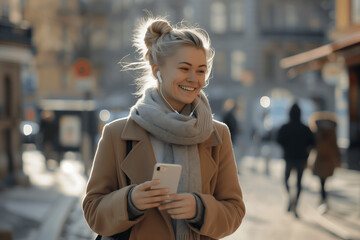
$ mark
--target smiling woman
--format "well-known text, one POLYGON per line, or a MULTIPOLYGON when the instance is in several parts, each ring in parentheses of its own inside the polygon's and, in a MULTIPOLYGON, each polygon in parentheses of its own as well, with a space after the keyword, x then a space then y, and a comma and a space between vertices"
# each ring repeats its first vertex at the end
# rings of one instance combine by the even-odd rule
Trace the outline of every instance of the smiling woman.
POLYGON ((208 83, 214 52, 210 45, 210 40, 205 30, 183 26, 173 27, 164 19, 147 19, 137 31, 135 37, 135 45, 141 56, 141 61, 127 65, 124 69, 135 69, 144 71, 142 75, 137 81, 139 99, 131 109, 128 117, 113 121, 105 126, 96 153, 83 204, 84 215, 90 227, 99 234, 116 239, 203 240, 219 239, 231 234, 239 227, 245 214, 245 208, 238 179, 229 130, 225 124, 213 120, 212 113, 208 100, 202 90, 208 83), (156 188, 158 184, 166 184, 151 176, 156 163, 175 164, 181 165, 182 170, 177 194, 169 194, 168 187, 156 188))

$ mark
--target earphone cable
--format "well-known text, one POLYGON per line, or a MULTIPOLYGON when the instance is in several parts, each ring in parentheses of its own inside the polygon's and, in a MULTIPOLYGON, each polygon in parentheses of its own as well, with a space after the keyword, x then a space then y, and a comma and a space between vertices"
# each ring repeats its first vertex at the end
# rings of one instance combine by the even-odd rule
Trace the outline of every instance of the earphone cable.
POLYGON ((173 111, 174 112, 178 114, 179 114, 179 112, 173 108, 169 102, 167 101, 162 92, 162 85, 160 81, 160 93, 162 97, 170 107, 173 111))

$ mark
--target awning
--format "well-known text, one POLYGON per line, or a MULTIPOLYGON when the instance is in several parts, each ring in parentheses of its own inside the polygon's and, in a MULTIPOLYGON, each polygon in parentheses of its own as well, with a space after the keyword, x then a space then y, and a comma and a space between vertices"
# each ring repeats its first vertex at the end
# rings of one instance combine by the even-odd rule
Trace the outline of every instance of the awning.
POLYGON ((329 61, 335 61, 340 55, 345 59, 345 63, 348 67, 356 64, 360 64, 360 32, 356 33, 342 39, 299 54, 285 58, 280 61, 280 65, 282 68, 292 70, 292 74, 291 75, 295 74, 296 75, 302 72, 321 69, 324 64, 329 61))

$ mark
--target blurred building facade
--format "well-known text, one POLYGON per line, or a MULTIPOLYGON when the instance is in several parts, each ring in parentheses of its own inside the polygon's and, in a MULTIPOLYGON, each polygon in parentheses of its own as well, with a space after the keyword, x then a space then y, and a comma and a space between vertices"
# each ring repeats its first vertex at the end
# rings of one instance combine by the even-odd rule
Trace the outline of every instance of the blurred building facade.
POLYGON ((304 99, 304 102, 315 102, 311 107, 316 107, 315 99, 320 98, 329 103, 329 108, 333 108, 333 99, 327 95, 331 89, 320 80, 318 75, 312 74, 310 81, 305 81, 300 77, 287 82, 285 71, 279 67, 279 61, 284 57, 319 46, 327 41, 326 33, 332 22, 331 15, 333 8, 333 1, 305 1, 259 0, 255 1, 247 0, 230 0, 226 1, 189 1, 184 13, 192 9, 191 4, 195 4, 189 18, 193 22, 198 22, 209 31, 216 51, 213 79, 208 89, 210 101, 216 110, 227 97, 237 99, 242 107, 240 118, 242 129, 242 134, 250 138, 254 128, 263 136, 286 120, 288 106, 295 99, 304 99), (268 108, 261 107, 260 100, 263 96, 268 96, 271 103, 268 108))
POLYGON ((347 151, 345 155, 350 168, 356 169, 360 170, 360 0, 336 0, 336 23, 335 28, 330 30, 328 34, 332 42, 314 49, 283 59, 281 62, 282 67, 288 70, 289 78, 300 75, 305 75, 310 72, 320 74, 324 82, 335 87, 331 93, 335 100, 335 108, 333 111, 337 114, 338 120, 338 144, 347 151))
POLYGON ((22 12, 23 6, 19 1, 15 1, 10 4, 8 1, 1 0, 0 3, 0 92, 0 185, 7 184, 18 184, 27 185, 29 181, 28 177, 24 175, 22 165, 22 141, 19 128, 23 117, 22 106, 22 94, 23 76, 28 70, 32 60, 31 43, 31 30, 26 22, 23 21, 22 12))
POLYGON ((281 58, 319 46, 326 41, 326 34, 331 18, 330 14, 333 8, 333 1, 329 0, 316 1, 246 0, 207 1, 203 0, 172 1, 164 0, 156 1, 152 0, 122 1, 109 0, 105 1, 87 0, 72 1, 64 0, 35 0, 27 2, 25 15, 35 28, 34 39, 37 50, 36 58, 38 73, 38 98, 81 98, 84 92, 90 92, 92 97, 97 98, 101 105, 127 109, 135 100, 132 94, 135 90, 133 83, 134 73, 122 72, 118 61, 130 62, 136 59, 131 40, 134 28, 140 19, 146 16, 144 9, 151 11, 155 16, 159 15, 166 16, 173 23, 183 20, 200 25, 209 31, 216 53, 211 83, 207 89, 213 109, 216 115, 221 113, 221 107, 226 98, 234 98, 238 100, 243 110, 239 120, 244 124, 245 134, 250 132, 255 118, 260 119, 263 111, 258 102, 261 96, 283 97, 324 98, 326 102, 330 102, 329 108, 333 107, 333 100, 327 94, 331 89, 318 80, 315 74, 310 81, 295 80, 290 83, 286 79, 285 71, 280 68, 278 63, 281 58), (88 76, 82 77, 76 74, 76 62, 80 59, 87 60, 90 68, 88 76))
POLYGON ((235 99, 239 104, 238 118, 241 123, 242 135, 249 137, 253 129, 257 128, 265 132, 282 122, 275 118, 265 124, 267 115, 282 116, 288 104, 295 98, 305 99, 316 107, 323 102, 327 103, 325 108, 330 110, 334 108, 333 87, 323 82, 319 73, 310 73, 305 76, 298 76, 289 82, 285 70, 278 65, 282 58, 320 46, 328 41, 327 32, 332 26, 333 21, 331 13, 334 9, 334 0, 313 1, 309 0, 192 0, 120 0, 79 0, 75 1, 65 0, 6 0, 5 2, 21 2, 24 6, 23 17, 30 22, 34 30, 33 41, 36 48, 36 93, 28 100, 38 104, 41 100, 56 99, 76 99, 91 98, 97 100, 97 108, 108 108, 120 111, 128 109, 136 100, 132 94, 135 90, 134 81, 135 73, 122 71, 120 62, 131 62, 137 59, 131 41, 134 28, 141 19, 147 15, 144 8, 156 15, 167 16, 171 23, 176 23, 182 20, 201 26, 209 32, 216 53, 211 83, 205 90, 208 94, 216 119, 221 116, 223 103, 229 98, 235 99), (264 109, 259 103, 261 96, 269 96, 275 106, 270 109, 264 109))
POLYGON ((72 1, 36 0, 34 1, 26 1, 25 18, 30 21, 34 29, 33 40, 37 50, 36 55, 36 65, 38 76, 37 97, 40 99, 71 99, 83 98, 86 92, 95 92, 98 88, 98 78, 99 66, 92 62, 88 59, 98 50, 97 46, 91 46, 93 35, 91 31, 93 25, 100 25, 106 29, 107 22, 103 21, 104 15, 98 14, 94 16, 86 12, 87 8, 85 1, 72 1))

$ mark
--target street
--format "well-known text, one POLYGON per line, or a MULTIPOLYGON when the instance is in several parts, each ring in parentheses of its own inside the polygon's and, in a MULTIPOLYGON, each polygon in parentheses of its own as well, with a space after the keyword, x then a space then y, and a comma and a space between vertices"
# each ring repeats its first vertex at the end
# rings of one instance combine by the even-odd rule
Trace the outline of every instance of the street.
MULTIPOLYGON (((238 161, 239 179, 242 188, 247 211, 246 215, 240 228, 233 234, 222 239, 227 240, 245 239, 249 240, 268 239, 285 240, 316 239, 328 240, 343 239, 354 240, 360 238, 360 173, 343 169, 338 169, 328 183, 330 211, 323 215, 317 208, 319 197, 318 191, 319 187, 317 180, 308 169, 304 172, 303 183, 304 189, 300 198, 299 209, 299 219, 286 211, 287 201, 286 191, 282 184, 283 161, 279 159, 271 159, 269 165, 269 175, 265 174, 265 164, 264 159, 247 156, 238 161)), ((86 184, 86 178, 83 173, 83 167, 75 154, 67 154, 58 168, 54 162, 54 167, 46 167, 41 153, 35 150, 24 151, 24 171, 30 178, 32 187, 10 187, 0 191, 0 231, 8 230, 12 232, 14 240, 76 240, 95 239, 96 235, 89 229, 82 215, 81 202, 86 184)))
MULTIPOLYGON (((247 212, 244 221, 238 231, 222 240, 249 239, 255 240, 266 239, 286 240, 315 239, 329 240, 338 239, 360 239, 360 211, 359 207, 360 179, 360 175, 354 172, 352 176, 348 171, 346 177, 341 170, 337 172, 329 182, 328 187, 330 197, 329 201, 330 209, 327 214, 321 215, 316 208, 320 197, 318 192, 320 186, 316 177, 312 175, 309 169, 306 170, 303 177, 303 185, 304 189, 300 198, 299 208, 298 212, 300 216, 298 220, 293 214, 287 212, 287 194, 282 182, 282 175, 284 166, 283 161, 279 159, 270 161, 270 175, 265 174, 265 164, 264 159, 256 159, 249 157, 245 157, 240 164, 240 172, 239 179, 243 191, 245 204, 247 208, 247 212)), ((295 184, 295 176, 289 180, 295 184)))

